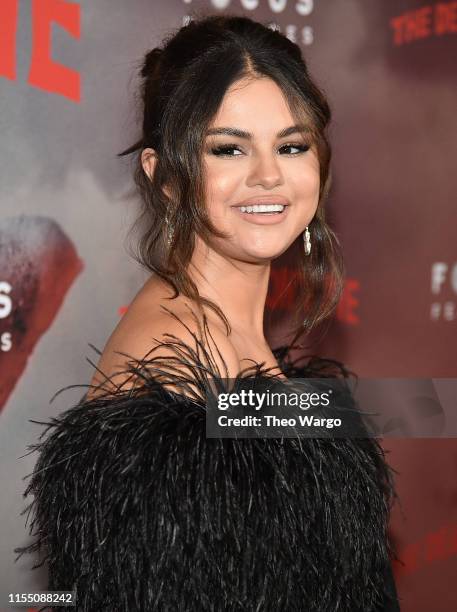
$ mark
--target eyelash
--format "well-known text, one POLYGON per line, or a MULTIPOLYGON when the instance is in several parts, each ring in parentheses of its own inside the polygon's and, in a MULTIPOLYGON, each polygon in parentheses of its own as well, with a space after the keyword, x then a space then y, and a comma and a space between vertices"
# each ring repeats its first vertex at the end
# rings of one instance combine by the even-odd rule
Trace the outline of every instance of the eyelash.
MULTIPOLYGON (((241 150, 238 145, 234 144, 229 144, 225 145, 221 145, 216 147, 211 148, 211 153, 217 156, 236 157, 236 156, 227 153, 227 151, 234 150, 241 150)), ((288 143, 281 146, 280 150, 284 148, 294 148, 299 149, 299 153, 290 153, 287 155, 298 155, 307 151, 310 149, 310 145, 305 145, 298 143, 288 143)))

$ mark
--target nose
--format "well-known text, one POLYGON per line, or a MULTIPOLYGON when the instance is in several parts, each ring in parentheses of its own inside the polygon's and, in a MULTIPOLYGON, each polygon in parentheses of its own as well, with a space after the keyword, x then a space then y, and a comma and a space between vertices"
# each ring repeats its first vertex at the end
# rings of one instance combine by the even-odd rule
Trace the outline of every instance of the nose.
POLYGON ((252 158, 249 174, 247 181, 248 187, 260 185, 268 189, 272 188, 283 183, 283 178, 279 163, 274 153, 269 153, 259 154, 252 158))

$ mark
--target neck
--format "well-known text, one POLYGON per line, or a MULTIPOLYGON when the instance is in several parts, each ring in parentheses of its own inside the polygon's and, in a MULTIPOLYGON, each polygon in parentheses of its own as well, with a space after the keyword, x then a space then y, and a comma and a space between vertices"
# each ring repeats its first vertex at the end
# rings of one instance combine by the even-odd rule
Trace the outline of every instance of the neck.
POLYGON ((260 264, 232 260, 211 249, 198 238, 197 243, 189 268, 189 272, 198 289, 201 296, 209 299, 219 306, 227 318, 231 327, 238 332, 248 334, 250 339, 258 339, 264 341, 263 320, 270 273, 270 262, 260 264))

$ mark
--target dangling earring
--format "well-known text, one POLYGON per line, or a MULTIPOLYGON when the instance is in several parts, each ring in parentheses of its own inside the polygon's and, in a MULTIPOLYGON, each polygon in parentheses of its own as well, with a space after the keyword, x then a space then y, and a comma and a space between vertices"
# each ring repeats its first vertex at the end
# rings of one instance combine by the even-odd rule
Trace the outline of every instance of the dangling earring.
POLYGON ((169 221, 168 217, 168 213, 166 213, 165 216, 165 223, 166 229, 167 243, 168 247, 170 247, 173 239, 174 231, 173 227, 169 221))
POLYGON ((310 255, 311 250, 311 246, 310 233, 308 229, 308 226, 306 226, 305 231, 303 234, 304 246, 305 253, 307 256, 310 255))

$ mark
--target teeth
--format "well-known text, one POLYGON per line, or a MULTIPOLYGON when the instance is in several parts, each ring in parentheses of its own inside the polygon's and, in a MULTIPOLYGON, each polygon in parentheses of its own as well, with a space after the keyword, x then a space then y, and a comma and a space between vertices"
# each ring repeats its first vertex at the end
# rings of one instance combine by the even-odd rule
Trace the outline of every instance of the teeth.
POLYGON ((240 207, 241 212, 253 213, 274 212, 281 212, 284 210, 285 206, 281 204, 258 204, 260 205, 244 206, 240 207))

